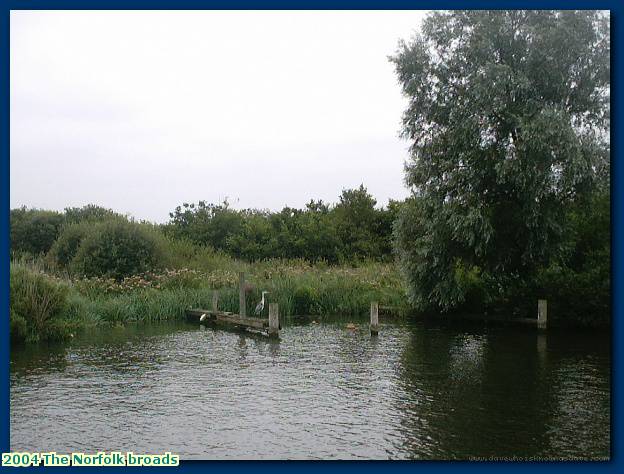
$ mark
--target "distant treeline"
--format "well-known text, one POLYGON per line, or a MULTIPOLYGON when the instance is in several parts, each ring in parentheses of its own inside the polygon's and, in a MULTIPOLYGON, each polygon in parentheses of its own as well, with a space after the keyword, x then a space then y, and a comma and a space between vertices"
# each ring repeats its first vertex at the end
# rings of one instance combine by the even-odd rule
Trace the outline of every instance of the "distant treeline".
MULTIPOLYGON (((272 258, 300 258, 312 262, 324 261, 330 264, 356 262, 366 260, 390 260, 392 253, 392 230, 401 202, 391 200, 386 207, 378 207, 377 202, 363 185, 358 188, 344 190, 335 205, 312 200, 302 209, 287 207, 278 212, 254 209, 235 210, 227 201, 217 204, 201 201, 197 203, 185 203, 170 213, 170 222, 160 225, 142 224, 162 233, 169 238, 190 241, 250 262, 272 258)), ((89 205, 81 208, 66 208, 64 212, 35 209, 19 208, 11 210, 11 248, 14 253, 38 255, 53 252, 60 264, 68 264, 83 236, 88 233, 93 223, 114 220, 126 220, 125 216, 96 205, 89 205), (61 232, 65 233, 61 247, 52 249, 61 232)))
POLYGON ((387 207, 376 207, 377 201, 361 186, 356 189, 343 190, 336 205, 312 200, 302 209, 287 207, 278 212, 249 209, 239 211, 231 208, 226 201, 220 204, 211 204, 201 201, 197 204, 185 204, 176 208, 170 215, 172 221, 164 227, 165 232, 173 236, 186 238, 197 244, 207 245, 247 261, 255 261, 270 258, 302 258, 311 262, 323 260, 329 263, 343 263, 369 259, 379 260, 391 258, 392 250, 392 225, 397 215, 400 202, 391 200, 387 207))

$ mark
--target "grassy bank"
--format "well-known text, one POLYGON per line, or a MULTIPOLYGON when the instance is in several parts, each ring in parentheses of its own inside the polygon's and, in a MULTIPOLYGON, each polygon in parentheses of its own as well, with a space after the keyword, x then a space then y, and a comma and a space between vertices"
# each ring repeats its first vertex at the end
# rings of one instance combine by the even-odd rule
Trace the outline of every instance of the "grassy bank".
POLYGON ((248 315, 259 300, 262 291, 269 291, 269 301, 280 303, 280 313, 286 317, 301 314, 315 315, 321 318, 327 315, 362 315, 367 313, 371 301, 378 301, 382 304, 405 308, 406 302, 400 278, 391 264, 371 263, 353 267, 333 267, 322 265, 312 265, 300 260, 274 260, 248 264, 216 254, 189 256, 186 262, 190 267, 144 273, 120 280, 101 278, 74 278, 57 270, 40 260, 14 260, 11 265, 11 335, 13 340, 36 341, 68 338, 73 333, 89 327, 180 319, 184 317, 184 310, 191 307, 210 307, 213 291, 219 290, 220 309, 238 312, 238 271, 246 272, 248 315))

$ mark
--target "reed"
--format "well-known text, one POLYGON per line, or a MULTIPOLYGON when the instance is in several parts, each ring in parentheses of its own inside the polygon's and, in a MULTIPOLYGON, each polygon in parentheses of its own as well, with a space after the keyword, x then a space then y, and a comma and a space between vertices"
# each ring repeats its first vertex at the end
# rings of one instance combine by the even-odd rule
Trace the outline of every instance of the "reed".
POLYGON ((357 267, 313 265, 301 260, 271 260, 250 264, 217 255, 218 266, 213 259, 209 261, 206 253, 199 259, 193 257, 187 261, 193 268, 181 268, 143 273, 118 281, 104 278, 70 279, 65 275, 57 275, 35 262, 12 262, 12 273, 18 269, 30 271, 65 288, 64 298, 59 310, 58 318, 74 328, 124 324, 132 322, 152 322, 182 319, 186 309, 194 307, 211 308, 213 291, 219 290, 219 308, 225 311, 239 312, 237 271, 245 271, 248 283, 247 314, 251 314, 263 291, 269 291, 268 300, 279 304, 281 314, 286 318, 296 315, 312 315, 319 319, 331 315, 362 316, 368 313, 371 301, 407 309, 402 283, 392 264, 380 263, 366 263, 357 267))

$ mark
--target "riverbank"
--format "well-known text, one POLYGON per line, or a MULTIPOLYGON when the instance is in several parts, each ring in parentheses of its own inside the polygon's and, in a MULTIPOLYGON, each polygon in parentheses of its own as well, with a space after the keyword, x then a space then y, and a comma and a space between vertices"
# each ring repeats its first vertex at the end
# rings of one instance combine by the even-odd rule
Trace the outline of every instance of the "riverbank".
POLYGON ((249 264, 232 260, 230 266, 205 270, 183 268, 149 272, 118 280, 102 278, 71 278, 67 275, 57 274, 40 262, 20 260, 11 263, 11 336, 14 341, 54 340, 67 338, 76 332, 89 327, 122 325, 132 322, 147 322, 184 319, 184 310, 191 307, 211 307, 213 290, 219 290, 219 306, 225 311, 238 312, 238 271, 244 271, 247 279, 247 311, 251 314, 263 291, 268 291, 267 300, 279 303, 281 315, 287 318, 296 315, 312 315, 319 319, 333 315, 365 315, 369 310, 371 301, 378 301, 381 305, 393 307, 397 314, 407 314, 409 310, 401 280, 392 264, 368 263, 357 267, 314 265, 298 260, 275 260, 249 264))

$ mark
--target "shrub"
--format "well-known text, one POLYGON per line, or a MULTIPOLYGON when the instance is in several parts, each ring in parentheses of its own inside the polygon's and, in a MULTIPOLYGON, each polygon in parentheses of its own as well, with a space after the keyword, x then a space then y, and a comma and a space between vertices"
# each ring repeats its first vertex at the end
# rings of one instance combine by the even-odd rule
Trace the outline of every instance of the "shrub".
POLYGON ((164 238, 155 230, 149 226, 121 220, 111 220, 96 225, 82 241, 71 263, 70 267, 73 272, 88 277, 104 276, 120 280, 125 277, 162 267, 165 258, 164 247, 164 238))
POLYGON ((53 262, 63 268, 67 267, 75 256, 82 241, 90 232, 93 227, 92 224, 85 222, 70 224, 63 227, 60 234, 48 253, 48 258, 53 262))
POLYGON ((62 339, 68 334, 62 322, 58 320, 64 308, 68 290, 66 285, 46 275, 19 264, 12 264, 10 271, 10 303, 11 337, 15 339, 25 339, 30 341, 54 339, 62 339))
POLYGON ((13 252, 23 253, 29 253, 35 255, 48 252, 58 235, 61 227, 64 222, 64 216, 58 212, 33 209, 27 209, 24 207, 11 210, 10 219, 11 248, 13 252))
POLYGON ((540 297, 547 298, 549 307, 549 319, 554 324, 560 326, 608 326, 610 322, 610 314, 611 310, 610 301, 610 281, 608 257, 603 265, 596 265, 595 268, 577 272, 569 268, 553 266, 541 271, 537 279, 540 290, 540 297))

